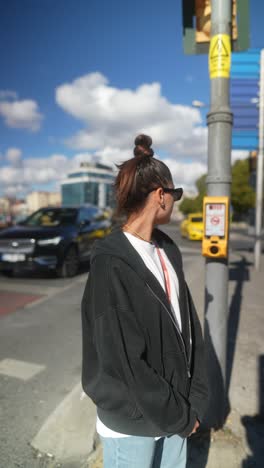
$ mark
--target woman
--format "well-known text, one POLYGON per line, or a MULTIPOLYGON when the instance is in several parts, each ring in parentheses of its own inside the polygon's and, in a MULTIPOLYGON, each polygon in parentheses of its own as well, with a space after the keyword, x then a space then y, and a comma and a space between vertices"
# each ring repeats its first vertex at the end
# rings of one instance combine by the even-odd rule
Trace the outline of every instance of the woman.
POLYGON ((82 381, 84 390, 97 405, 97 429, 103 444, 105 468, 182 468, 186 466, 186 438, 197 430, 206 408, 207 390, 204 372, 203 342, 200 324, 183 274, 181 253, 178 248, 168 236, 154 226, 169 223, 174 203, 182 197, 182 189, 174 188, 171 173, 166 165, 153 157, 152 139, 145 135, 139 135, 135 141, 134 157, 120 165, 115 184, 118 214, 126 214, 125 224, 95 245, 91 257, 91 268, 82 303, 83 337, 83 366, 82 381))

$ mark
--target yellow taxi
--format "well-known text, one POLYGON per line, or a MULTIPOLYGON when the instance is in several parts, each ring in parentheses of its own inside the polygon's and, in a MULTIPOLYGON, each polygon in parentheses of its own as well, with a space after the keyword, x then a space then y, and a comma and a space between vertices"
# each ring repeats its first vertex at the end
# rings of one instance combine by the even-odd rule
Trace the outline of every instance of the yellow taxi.
POLYGON ((191 240, 202 240, 203 236, 203 214, 201 213, 190 213, 182 222, 180 226, 181 237, 185 237, 191 240))

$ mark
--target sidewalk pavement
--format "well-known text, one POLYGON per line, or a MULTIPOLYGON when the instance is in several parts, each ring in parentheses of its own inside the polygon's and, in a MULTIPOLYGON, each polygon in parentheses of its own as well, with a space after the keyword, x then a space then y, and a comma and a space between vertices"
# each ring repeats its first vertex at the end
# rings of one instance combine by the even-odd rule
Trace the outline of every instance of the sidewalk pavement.
MULTIPOLYGON (((262 272, 255 272, 253 264, 253 253, 231 253, 230 262, 228 341, 227 351, 228 361, 227 379, 228 385, 228 398, 231 409, 226 421, 225 427, 220 431, 208 433, 201 432, 189 439, 188 446, 188 459, 187 468, 248 468, 253 467, 260 468, 264 467, 264 323, 264 259, 262 255, 262 272)), ((204 259, 200 256, 194 256, 193 267, 186 276, 198 310, 201 322, 203 323, 204 279, 201 273, 204 269, 204 259)), ((100 445, 98 445, 96 450, 89 459, 88 464, 89 468, 102 468, 102 455, 100 445)))

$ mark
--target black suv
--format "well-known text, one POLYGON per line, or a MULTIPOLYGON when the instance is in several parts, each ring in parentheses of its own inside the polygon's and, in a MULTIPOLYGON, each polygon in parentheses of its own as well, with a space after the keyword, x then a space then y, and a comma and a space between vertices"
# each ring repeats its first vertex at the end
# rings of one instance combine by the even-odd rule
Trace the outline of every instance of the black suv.
POLYGON ((56 271, 57 275, 61 277, 69 277, 73 276, 77 273, 80 262, 89 258, 92 245, 95 239, 103 237, 111 231, 111 221, 106 216, 103 211, 92 205, 84 205, 79 207, 49 207, 40 209, 27 218, 26 220, 16 226, 0 231, 0 270, 4 273, 11 276, 15 270, 24 269, 46 269, 56 271))

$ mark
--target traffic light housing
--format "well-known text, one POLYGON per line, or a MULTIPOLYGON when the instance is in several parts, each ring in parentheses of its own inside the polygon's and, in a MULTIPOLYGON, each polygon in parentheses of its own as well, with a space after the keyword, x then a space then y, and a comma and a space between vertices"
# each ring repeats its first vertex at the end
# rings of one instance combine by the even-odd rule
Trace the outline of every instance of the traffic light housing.
MULTIPOLYGON (((187 54, 208 54, 210 42, 211 30, 211 0, 182 0, 183 34, 184 52, 187 54)), ((232 51, 241 51, 249 48, 249 0, 232 0, 232 51)))

